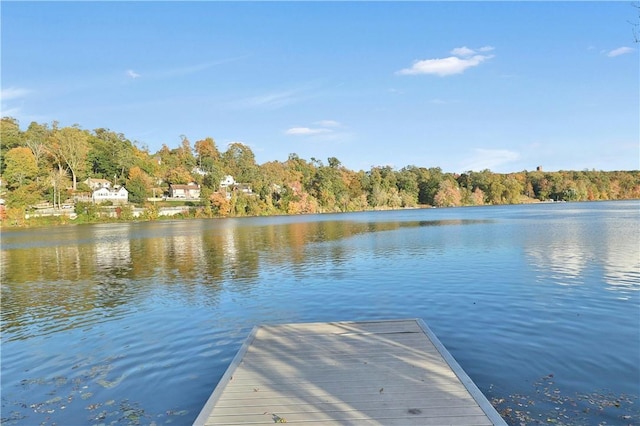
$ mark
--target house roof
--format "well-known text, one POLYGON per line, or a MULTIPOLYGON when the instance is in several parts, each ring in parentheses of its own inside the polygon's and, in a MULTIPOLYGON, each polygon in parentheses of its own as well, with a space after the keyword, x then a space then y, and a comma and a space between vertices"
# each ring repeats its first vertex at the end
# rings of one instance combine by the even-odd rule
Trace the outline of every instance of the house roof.
POLYGON ((181 184, 170 184, 170 188, 173 189, 182 189, 186 190, 195 189, 200 189, 198 185, 192 184, 187 185, 181 184))
POLYGON ((95 190, 93 192, 94 196, 96 194, 115 194, 119 192, 124 192, 128 193, 128 190, 123 186, 122 186, 112 189, 107 188, 103 187, 95 190))

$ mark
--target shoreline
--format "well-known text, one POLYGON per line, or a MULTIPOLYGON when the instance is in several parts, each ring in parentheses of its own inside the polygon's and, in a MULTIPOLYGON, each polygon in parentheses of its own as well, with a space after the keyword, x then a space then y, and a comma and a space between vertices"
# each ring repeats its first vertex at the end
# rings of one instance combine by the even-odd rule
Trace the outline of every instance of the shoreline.
POLYGON ((9 224, 7 218, 0 220, 0 231, 39 228, 46 228, 54 226, 81 225, 116 223, 132 223, 162 221, 178 221, 194 219, 217 219, 266 217, 275 216, 295 216, 352 213, 365 212, 411 210, 432 209, 445 209, 475 207, 488 207, 529 204, 554 204, 577 203, 589 203, 619 201, 631 201, 639 199, 594 200, 588 201, 558 201, 548 200, 544 201, 529 199, 516 204, 491 204, 439 207, 427 205, 422 205, 411 207, 378 207, 369 209, 349 211, 320 212, 288 214, 284 213, 257 215, 227 216, 208 216, 201 213, 204 207, 200 206, 179 206, 184 207, 178 214, 168 215, 158 215, 154 217, 135 217, 121 218, 106 216, 95 218, 88 218, 73 211, 69 212, 62 208, 60 214, 52 214, 44 216, 37 216, 29 217, 28 212, 20 223, 9 224))

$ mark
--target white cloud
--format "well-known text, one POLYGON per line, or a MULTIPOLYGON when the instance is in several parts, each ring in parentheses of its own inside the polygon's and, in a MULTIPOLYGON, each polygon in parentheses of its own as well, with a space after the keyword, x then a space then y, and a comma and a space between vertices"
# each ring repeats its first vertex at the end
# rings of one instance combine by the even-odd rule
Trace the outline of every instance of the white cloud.
POLYGON ((634 50, 633 48, 627 47, 619 47, 608 52, 607 55, 609 57, 614 57, 633 52, 634 50))
POLYGON ((477 54, 477 52, 488 52, 494 49, 492 46, 484 46, 477 51, 464 46, 452 49, 450 52, 453 56, 415 61, 410 68, 406 68, 396 72, 397 75, 403 75, 436 74, 434 75, 445 76, 463 73, 466 69, 477 66, 483 62, 494 57, 494 55, 489 55, 477 54))
POLYGON ((336 127, 340 126, 340 123, 334 120, 322 120, 315 123, 316 124, 322 127, 336 127))
POLYGON ((478 48, 479 52, 486 52, 493 51, 495 48, 492 46, 484 46, 479 49, 478 48))
POLYGON ((487 169, 494 171, 498 167, 515 161, 520 158, 520 154, 514 151, 498 149, 475 149, 475 155, 466 162, 462 169, 465 170, 479 171, 487 169))
POLYGON ((20 88, 11 87, 6 89, 2 89, 0 92, 0 98, 2 101, 11 100, 22 98, 26 96, 31 93, 31 90, 20 88))
POLYGON ((315 125, 320 127, 292 127, 285 131, 285 134, 290 135, 306 136, 325 135, 325 137, 331 135, 338 135, 333 131, 343 125, 339 122, 334 120, 330 120, 320 120, 313 123, 315 125))
POLYGON ((285 134, 290 135, 299 135, 306 136, 322 134, 330 133, 331 131, 330 129, 322 128, 297 127, 293 127, 285 131, 285 134))
POLYGON ((126 71, 127 76, 134 79, 139 78, 141 75, 130 69, 126 71))
POLYGON ((10 87, 5 89, 0 90, 0 115, 3 117, 10 117, 17 118, 22 115, 22 105, 25 101, 21 100, 33 92, 31 90, 23 88, 10 87))
POLYGON ((462 46, 464 47, 455 48, 450 52, 452 55, 461 57, 465 57, 473 55, 476 52, 472 49, 465 47, 467 46, 462 46))
POLYGON ((453 75, 462 73, 467 69, 476 66, 490 58, 490 56, 477 55, 467 59, 463 59, 456 57, 451 57, 435 59, 429 59, 415 62, 412 67, 398 71, 398 74, 403 75, 434 74, 441 76, 453 75))

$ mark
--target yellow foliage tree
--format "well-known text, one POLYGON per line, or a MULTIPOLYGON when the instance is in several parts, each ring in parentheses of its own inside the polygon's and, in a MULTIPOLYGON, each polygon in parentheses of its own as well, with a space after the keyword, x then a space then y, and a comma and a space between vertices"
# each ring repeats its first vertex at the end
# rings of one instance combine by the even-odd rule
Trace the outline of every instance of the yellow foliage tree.
POLYGON ((231 203, 229 199, 227 199, 226 194, 221 192, 214 192, 210 197, 212 207, 216 213, 220 216, 225 216, 225 217, 229 215, 231 211, 231 203))

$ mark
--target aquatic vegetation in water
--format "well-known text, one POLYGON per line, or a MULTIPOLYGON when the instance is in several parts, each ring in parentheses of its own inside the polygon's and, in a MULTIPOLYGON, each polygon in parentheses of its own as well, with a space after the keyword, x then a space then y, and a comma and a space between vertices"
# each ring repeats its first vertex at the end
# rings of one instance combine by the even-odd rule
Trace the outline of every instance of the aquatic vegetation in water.
POLYGON ((608 392, 577 393, 573 395, 564 395, 561 390, 554 386, 554 375, 550 374, 539 379, 533 383, 535 394, 513 394, 506 397, 495 397, 490 400, 492 404, 503 418, 511 425, 522 426, 540 424, 552 424, 560 426, 569 425, 608 425, 607 419, 616 419, 616 424, 625 425, 640 424, 640 408, 634 405, 638 401, 638 396, 618 395, 608 392))
POLYGON ((0 424, 5 425, 31 424, 48 425, 59 424, 59 420, 55 417, 57 413, 70 407, 80 408, 77 404, 86 404, 84 408, 88 413, 87 418, 77 418, 79 423, 90 425, 155 425, 172 423, 176 419, 189 414, 188 410, 171 409, 159 414, 150 413, 137 402, 126 399, 119 400, 111 399, 104 401, 97 401, 93 391, 96 385, 106 389, 116 387, 123 379, 124 375, 113 381, 108 380, 108 374, 112 370, 111 359, 107 359, 104 363, 97 365, 85 370, 80 369, 81 365, 77 365, 72 368, 78 371, 78 376, 71 378, 60 376, 49 378, 40 377, 24 379, 19 383, 24 391, 38 391, 33 394, 47 395, 47 399, 41 402, 28 402, 17 400, 11 400, 5 393, 2 397, 2 416, 0 420, 0 424))

